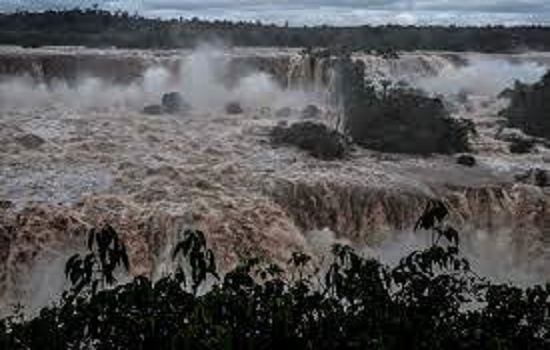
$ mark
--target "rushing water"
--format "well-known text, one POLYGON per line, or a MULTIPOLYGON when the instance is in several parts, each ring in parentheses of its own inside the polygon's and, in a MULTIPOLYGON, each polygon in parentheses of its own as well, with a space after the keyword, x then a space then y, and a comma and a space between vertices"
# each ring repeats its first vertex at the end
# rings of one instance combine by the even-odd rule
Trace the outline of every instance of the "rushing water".
POLYGON ((547 54, 533 54, 516 56, 439 53, 409 53, 394 61, 362 54, 355 57, 364 61, 370 80, 398 79, 445 96, 459 116, 474 119, 480 134, 474 141, 479 165, 471 169, 457 165, 453 157, 439 156, 423 158, 358 150, 346 161, 322 162, 292 148, 272 148, 266 134, 278 122, 301 119, 301 109, 316 103, 324 113, 320 120, 331 123, 334 74, 326 60, 300 56, 297 51, 272 49, 223 51, 208 47, 192 52, 39 49, 31 51, 7 47, 0 50, 0 184, 0 292, 5 300, 21 300, 35 308, 43 304, 63 287, 62 264, 69 254, 82 248, 86 227, 107 221, 118 230, 129 247, 134 274, 160 275, 169 267, 168 254, 182 229, 193 225, 205 231, 223 267, 230 267, 242 254, 262 254, 283 262, 294 249, 315 253, 319 240, 346 239, 362 250, 391 261, 402 252, 424 242, 409 229, 429 198, 445 198, 452 209, 452 222, 463 230, 465 245, 481 271, 499 279, 529 283, 550 276, 547 263, 548 240, 546 219, 550 199, 546 189, 513 182, 514 175, 531 167, 547 168, 548 152, 544 147, 529 155, 510 155, 504 142, 494 138, 499 129, 496 114, 503 105, 495 96, 516 79, 534 82, 546 71, 547 54), (180 91, 194 108, 189 115, 147 115, 140 113, 144 105, 158 102, 163 91, 180 91), (239 100, 246 111, 241 115, 226 115, 224 104, 239 100), (277 117, 276 109, 289 106, 293 112, 289 118, 277 117), (455 96, 462 91, 470 95, 466 103, 455 96))

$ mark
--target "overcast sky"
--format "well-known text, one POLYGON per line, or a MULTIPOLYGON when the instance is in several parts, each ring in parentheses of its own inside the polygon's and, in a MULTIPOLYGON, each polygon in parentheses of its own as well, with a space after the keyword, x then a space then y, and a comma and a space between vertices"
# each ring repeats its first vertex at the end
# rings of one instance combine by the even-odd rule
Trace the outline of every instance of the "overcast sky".
POLYGON ((281 24, 287 21, 292 25, 316 25, 320 24, 339 25, 353 25, 391 23, 408 24, 460 24, 464 25, 497 24, 511 25, 526 24, 543 24, 550 25, 550 0, 270 0, 97 0, 0 0, 0 11, 13 11, 17 9, 38 10, 53 8, 80 7, 90 7, 94 2, 107 9, 122 9, 132 12, 136 11, 146 16, 157 17, 197 17, 211 19, 250 20, 281 24))

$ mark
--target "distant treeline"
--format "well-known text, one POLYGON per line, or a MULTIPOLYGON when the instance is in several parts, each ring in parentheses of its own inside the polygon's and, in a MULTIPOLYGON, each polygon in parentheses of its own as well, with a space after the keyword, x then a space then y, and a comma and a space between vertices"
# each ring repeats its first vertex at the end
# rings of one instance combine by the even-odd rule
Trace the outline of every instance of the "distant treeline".
POLYGON ((329 47, 336 45, 355 50, 439 50, 462 51, 505 52, 527 50, 550 50, 550 27, 535 26, 513 27, 495 26, 483 27, 429 26, 422 27, 389 25, 382 26, 332 27, 328 26, 300 27, 269 25, 256 22, 205 21, 197 18, 164 20, 148 18, 121 11, 113 12, 93 8, 38 12, 21 12, 0 14, 0 43, 32 47, 46 45, 82 45, 92 47, 112 46, 130 48, 177 48, 194 46, 198 41, 209 40, 220 40, 238 46, 329 47))

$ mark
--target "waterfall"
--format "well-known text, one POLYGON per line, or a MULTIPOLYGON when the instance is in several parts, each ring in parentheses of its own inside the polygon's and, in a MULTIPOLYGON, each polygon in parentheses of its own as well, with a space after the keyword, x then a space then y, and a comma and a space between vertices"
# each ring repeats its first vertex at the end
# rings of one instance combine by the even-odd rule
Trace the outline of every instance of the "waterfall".
MULTIPOLYGON (((451 223, 459 229, 466 244, 483 246, 482 254, 494 246, 515 259, 513 264, 525 263, 542 276, 550 276, 547 262, 550 249, 550 196, 547 189, 516 184, 509 172, 533 166, 544 168, 545 153, 517 156, 506 153, 506 145, 492 136, 490 127, 482 130, 483 142, 490 140, 495 147, 478 148, 478 166, 471 168, 456 166, 454 158, 439 156, 425 158, 386 154, 357 149, 349 159, 323 163, 291 147, 273 148, 267 136, 272 126, 285 120, 261 109, 278 108, 292 100, 277 97, 279 93, 304 103, 304 96, 315 95, 323 113, 337 120, 342 114, 342 81, 334 58, 284 51, 280 53, 258 50, 227 52, 227 66, 221 83, 214 81, 215 86, 241 100, 245 113, 228 117, 210 89, 200 97, 213 109, 187 115, 141 115, 142 104, 157 101, 166 88, 179 87, 186 74, 194 79, 181 90, 197 88, 209 79, 195 68, 184 66, 190 52, 165 52, 96 50, 72 53, 55 50, 15 50, 4 52, 0 49, 0 79, 27 76, 43 86, 58 80, 69 82, 89 76, 111 82, 56 94, 43 93, 38 104, 38 89, 16 89, 4 82, 0 93, 21 98, 22 104, 2 105, 0 168, 0 303, 5 296, 45 289, 40 276, 62 276, 62 264, 67 256, 83 248, 87 228, 109 221, 128 245, 133 273, 159 276, 169 267, 169 252, 184 227, 191 226, 203 229, 222 267, 229 268, 242 256, 252 252, 283 263, 294 250, 311 251, 307 237, 311 231, 329 229, 337 239, 348 240, 359 247, 376 246, 387 238, 408 234, 429 199, 443 198, 451 209, 451 223), (244 81, 239 91, 231 90, 232 83, 244 81), (262 79, 245 79, 258 70, 262 79), (28 139, 41 141, 27 146, 28 139), (503 175, 500 166, 511 168, 503 175), (67 103, 82 99, 86 104, 67 103), (269 93, 275 84, 277 94, 269 93), (246 101, 260 100, 258 105, 246 101)), ((465 64, 461 54, 407 53, 393 60, 366 54, 354 54, 352 58, 363 62, 368 80, 412 80, 432 77, 465 64)))

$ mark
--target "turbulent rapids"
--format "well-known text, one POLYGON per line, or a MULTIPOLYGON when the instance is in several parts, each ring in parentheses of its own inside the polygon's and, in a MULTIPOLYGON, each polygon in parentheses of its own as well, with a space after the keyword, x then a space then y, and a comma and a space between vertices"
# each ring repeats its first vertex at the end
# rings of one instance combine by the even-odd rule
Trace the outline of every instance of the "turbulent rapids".
POLYGON ((355 58, 364 61, 368 77, 375 81, 401 80, 434 94, 441 94, 455 115, 473 120, 479 131, 473 140, 478 166, 460 166, 452 156, 414 157, 355 149, 349 159, 325 162, 293 148, 271 146, 267 136, 272 126, 304 118, 301 111, 312 103, 320 108, 322 121, 332 125, 339 110, 334 104, 334 78, 329 59, 316 58, 285 49, 217 49, 206 47, 192 51, 129 51, 68 48, 30 50, 7 47, 0 49, 0 217, 0 297, 3 302, 19 300, 34 308, 44 304, 63 287, 62 267, 68 255, 81 249, 87 228, 105 221, 113 225, 128 245, 134 274, 160 276, 170 269, 170 252, 183 228, 196 227, 205 231, 222 265, 227 268, 243 256, 254 253, 284 262, 294 250, 302 250, 314 254, 336 239, 345 239, 366 252, 391 261, 396 250, 405 251, 423 243, 410 229, 429 198, 444 198, 451 208, 455 225, 462 230, 464 244, 481 271, 494 278, 528 283, 550 277, 550 221, 550 196, 547 189, 516 178, 532 168, 549 169, 550 151, 541 145, 535 153, 523 155, 511 154, 499 136, 506 131, 496 113, 507 103, 496 96, 517 79, 531 83, 542 77, 550 63, 550 54, 492 55, 416 52, 390 60, 367 54, 355 54, 355 58), (168 91, 180 91, 193 108, 189 114, 144 115, 143 106, 156 103, 168 91), (245 112, 237 115, 225 112, 224 105, 238 100, 245 112), (283 108, 291 110, 286 116, 276 112, 283 108))

